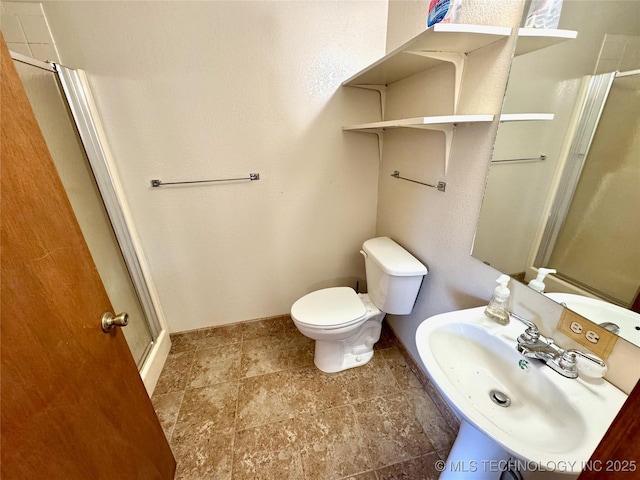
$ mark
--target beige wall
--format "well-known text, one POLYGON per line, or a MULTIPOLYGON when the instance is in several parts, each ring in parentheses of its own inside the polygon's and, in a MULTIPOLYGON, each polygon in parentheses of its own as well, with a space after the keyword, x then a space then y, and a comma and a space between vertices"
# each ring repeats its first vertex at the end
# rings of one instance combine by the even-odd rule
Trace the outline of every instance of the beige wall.
POLYGON ((171 332, 286 313, 298 297, 320 287, 354 283, 365 275, 359 250, 363 240, 374 236, 377 198, 377 148, 363 135, 341 132, 341 126, 375 115, 379 108, 367 101, 369 92, 340 88, 341 82, 384 53, 387 2, 45 2, 44 6, 63 64, 86 70, 171 332), (173 181, 245 176, 250 172, 260 172, 259 182, 153 189, 148 186, 151 178, 173 181))

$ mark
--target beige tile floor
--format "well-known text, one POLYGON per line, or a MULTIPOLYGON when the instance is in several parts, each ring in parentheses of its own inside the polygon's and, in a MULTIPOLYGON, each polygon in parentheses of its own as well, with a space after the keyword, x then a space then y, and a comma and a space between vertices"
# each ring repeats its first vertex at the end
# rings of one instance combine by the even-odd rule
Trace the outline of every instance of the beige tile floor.
POLYGON ((237 480, 241 479, 314 480, 346 479, 363 480, 402 479, 437 479, 435 460, 445 459, 456 435, 408 367, 396 345, 394 336, 385 329, 372 360, 366 365, 335 374, 324 374, 313 365, 313 342, 299 333, 287 315, 250 322, 172 335, 172 349, 152 398, 154 405, 178 463, 175 479, 237 480))

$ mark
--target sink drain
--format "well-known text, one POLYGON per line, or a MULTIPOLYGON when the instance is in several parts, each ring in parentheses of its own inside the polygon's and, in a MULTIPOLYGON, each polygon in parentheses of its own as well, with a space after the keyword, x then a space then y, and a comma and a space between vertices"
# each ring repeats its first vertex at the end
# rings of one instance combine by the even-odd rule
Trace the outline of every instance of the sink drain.
POLYGON ((496 404, 502 407, 506 407, 510 406, 511 402, 510 398, 504 393, 500 391, 496 390, 491 390, 489 393, 491 400, 496 404))

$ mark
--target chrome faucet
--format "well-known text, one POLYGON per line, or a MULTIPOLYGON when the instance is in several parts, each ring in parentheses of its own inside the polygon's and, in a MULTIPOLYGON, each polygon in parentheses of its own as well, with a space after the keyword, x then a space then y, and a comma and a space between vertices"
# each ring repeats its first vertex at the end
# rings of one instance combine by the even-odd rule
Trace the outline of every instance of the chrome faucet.
POLYGON ((545 362, 548 366, 558 373, 568 378, 578 378, 577 357, 580 356, 594 363, 599 367, 606 371, 606 363, 597 356, 589 354, 573 349, 563 349, 556 344, 552 338, 546 337, 541 334, 536 324, 531 321, 510 312, 510 316, 525 324, 527 328, 524 333, 517 338, 517 344, 516 349, 524 356, 530 358, 535 358, 545 362))

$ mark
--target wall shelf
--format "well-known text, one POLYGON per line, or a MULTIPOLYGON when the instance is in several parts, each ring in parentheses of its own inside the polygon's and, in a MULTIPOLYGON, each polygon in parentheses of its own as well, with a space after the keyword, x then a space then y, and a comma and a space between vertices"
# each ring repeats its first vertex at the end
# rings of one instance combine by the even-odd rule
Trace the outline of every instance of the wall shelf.
POLYGON ((454 114, 456 110, 467 53, 488 45, 507 37, 511 34, 511 27, 486 26, 462 24, 446 24, 438 23, 426 30, 364 69, 344 82, 342 86, 347 86, 372 89, 380 91, 382 109, 384 110, 384 91, 388 85, 443 63, 452 63, 455 69, 454 114))
POLYGON ((443 52, 465 54, 495 42, 511 34, 511 27, 484 26, 459 24, 446 24, 438 23, 415 37, 342 83, 346 86, 369 85, 387 85, 408 77, 414 74, 428 69, 443 62, 443 60, 420 56, 410 53, 415 52, 443 52))
POLYGON ((492 122, 495 115, 488 114, 486 115, 455 115, 441 116, 421 117, 402 119, 383 121, 347 126, 342 126, 343 131, 352 131, 376 134, 378 137, 378 141, 380 160, 382 157, 382 151, 383 133, 385 129, 404 128, 409 128, 441 131, 445 136, 445 177, 447 172, 453 135, 456 125, 462 123, 471 123, 492 122))
POLYGON ((492 122, 494 115, 487 115, 457 115, 439 116, 421 117, 402 119, 374 122, 342 127, 346 131, 360 131, 390 128, 414 128, 433 129, 440 130, 459 123, 492 122))
POLYGON ((515 113, 511 114, 500 114, 500 122, 503 123, 507 122, 524 121, 550 121, 554 119, 555 115, 551 113, 515 113))
POLYGON ((407 118, 344 126, 342 131, 348 131, 375 134, 378 138, 379 157, 382 161, 382 148, 385 129, 408 128, 430 130, 441 132, 445 135, 445 149, 444 172, 447 173, 453 136, 457 124, 482 122, 489 123, 494 120, 494 115, 456 115, 463 75, 468 53, 507 38, 512 34, 512 27, 507 27, 461 24, 447 24, 439 23, 422 32, 404 44, 343 82, 343 86, 362 88, 376 91, 380 94, 381 118, 385 119, 386 90, 389 85, 436 66, 451 63, 455 70, 454 87, 453 115, 407 118))
POLYGON ((516 47, 515 56, 521 55, 552 46, 563 42, 569 40, 577 38, 578 31, 573 30, 549 29, 520 28, 518 31, 518 38, 516 47))

